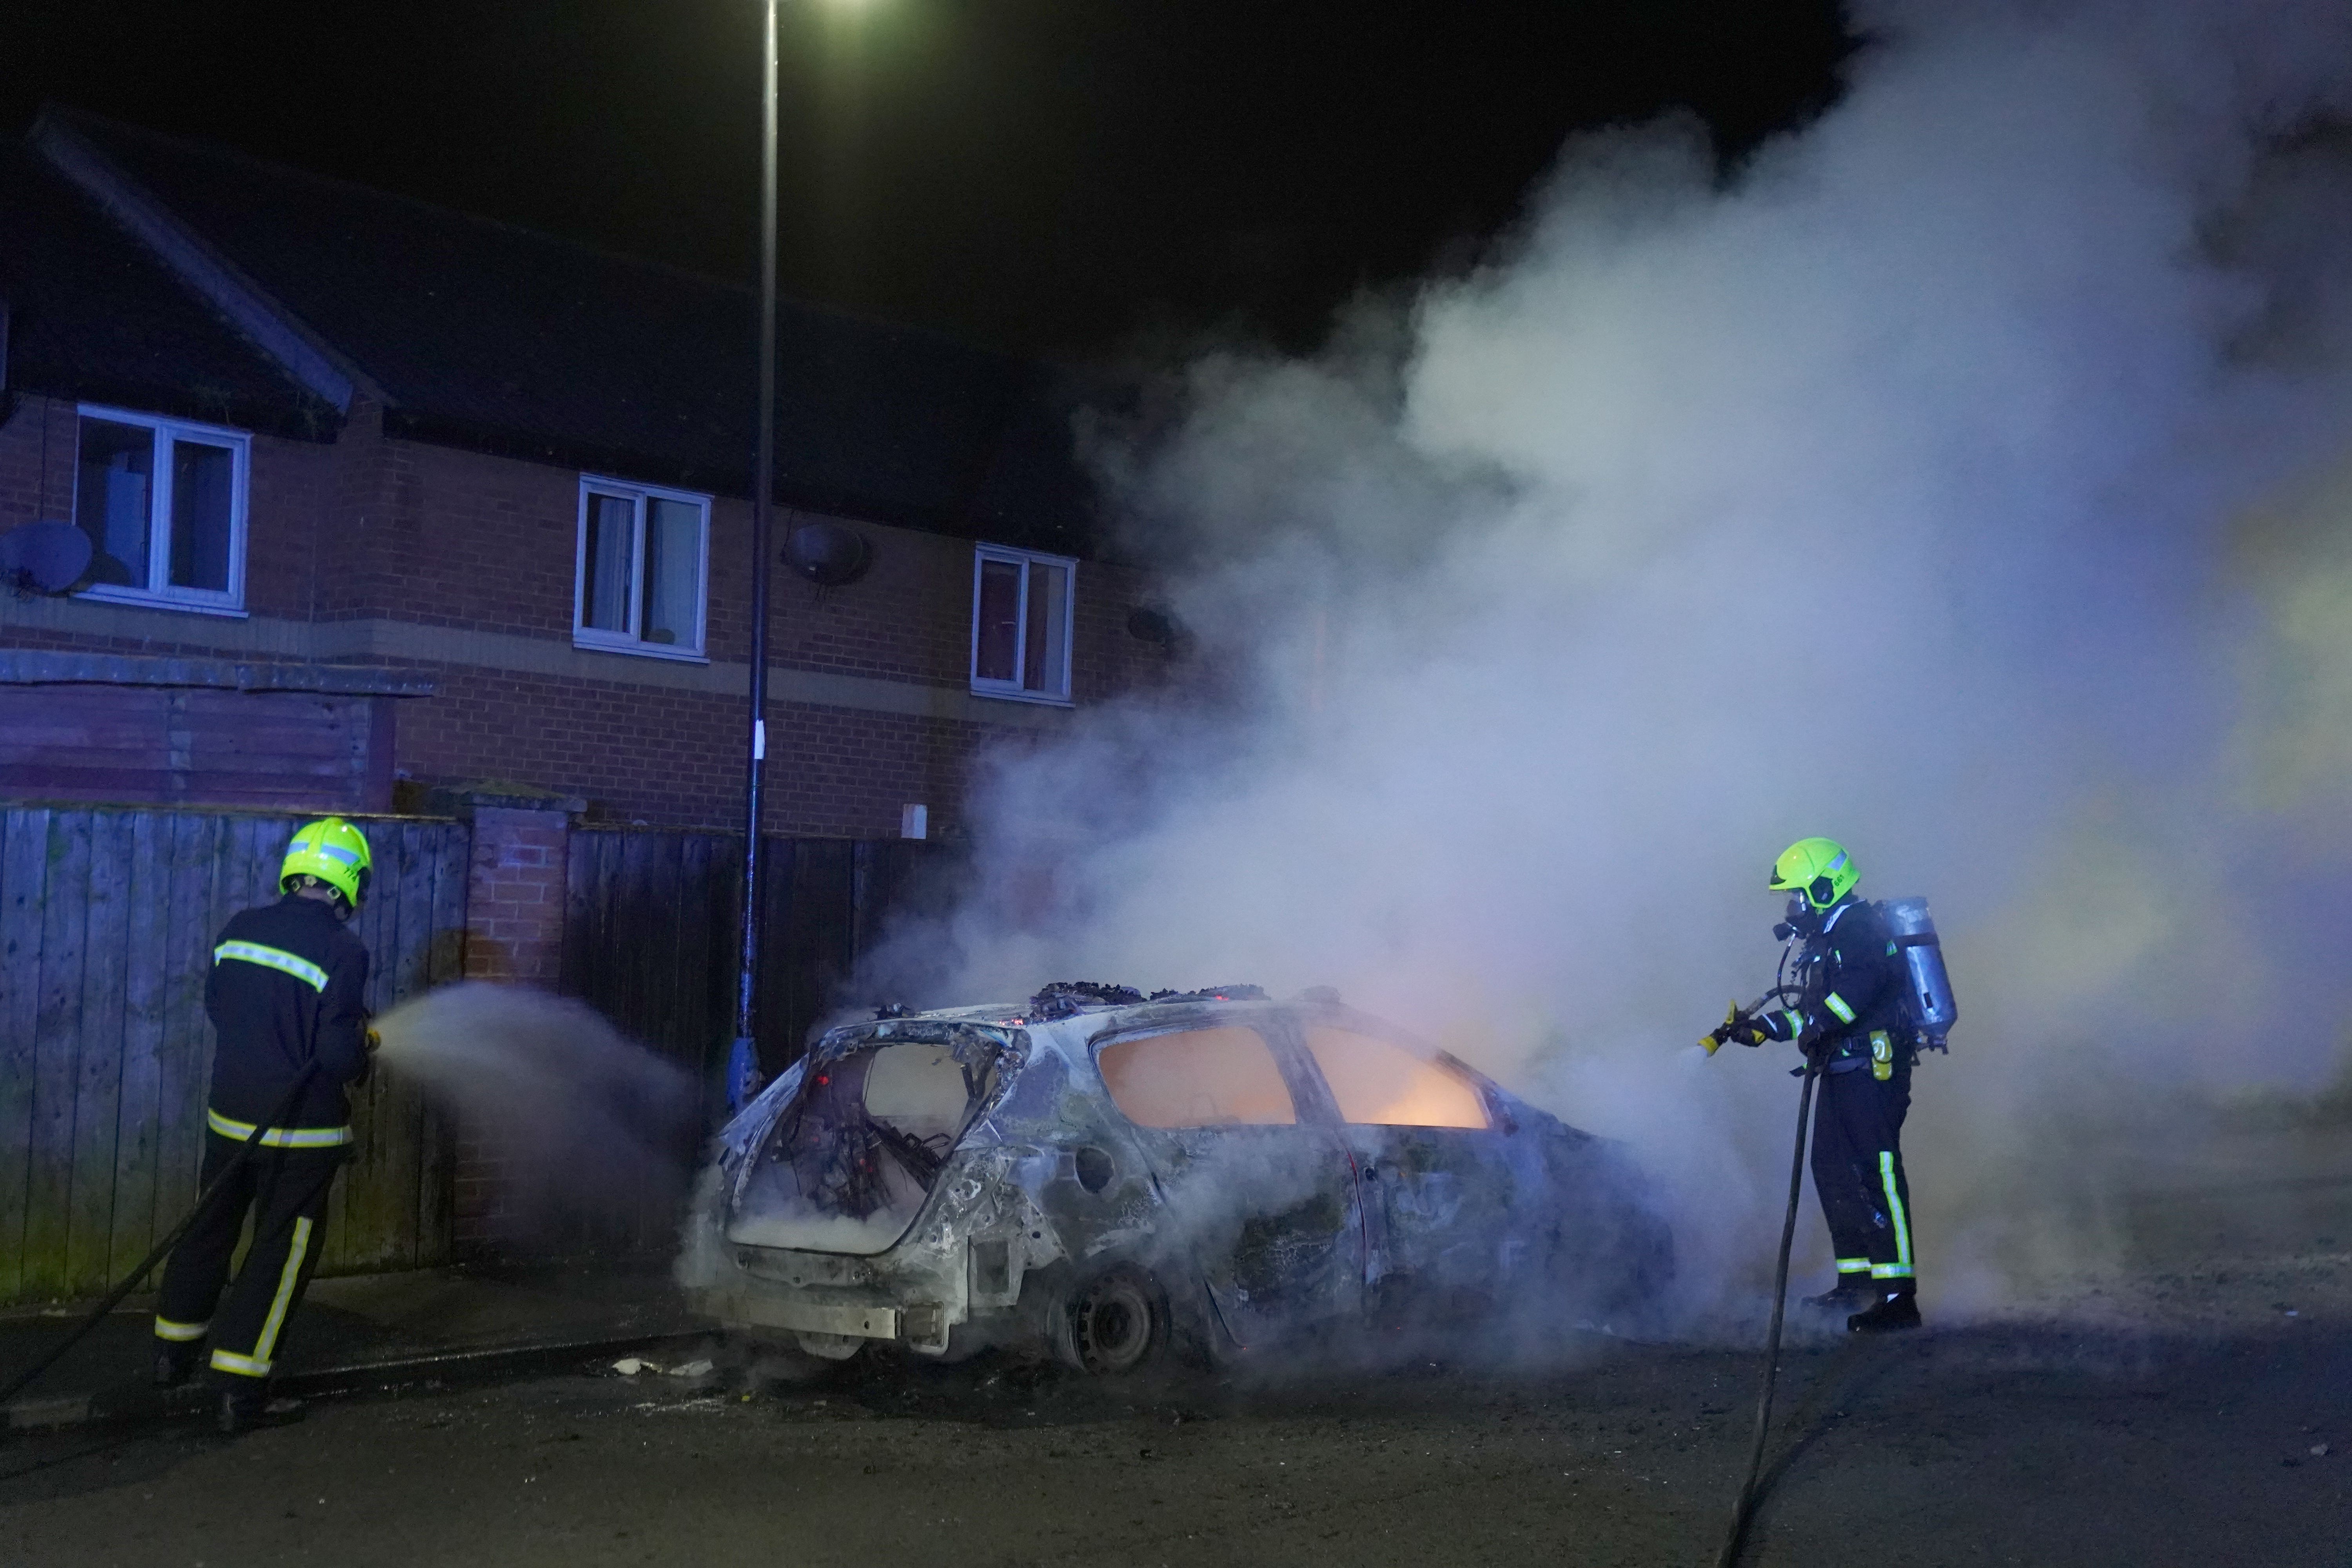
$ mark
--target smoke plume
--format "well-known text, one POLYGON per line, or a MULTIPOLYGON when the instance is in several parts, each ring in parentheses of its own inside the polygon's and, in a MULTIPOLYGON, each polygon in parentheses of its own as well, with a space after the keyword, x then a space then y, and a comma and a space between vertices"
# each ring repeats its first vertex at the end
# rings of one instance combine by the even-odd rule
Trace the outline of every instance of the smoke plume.
POLYGON ((900 948, 957 955, 925 988, 939 1002, 1018 995, 1073 974, 1154 985, 1255 980, 1279 993, 1318 983, 1427 1034, 1582 1126, 1630 1139, 1675 1194, 1688 1272, 1752 1282, 1771 1239, 1796 1088, 1769 1052, 1703 1058, 1689 1042, 1771 976, 1769 858, 1799 836, 1830 834, 1854 848, 1867 896, 1932 899, 1964 1012, 1950 1057, 1921 1068, 1909 1138, 1925 1275, 1948 1301, 1994 1300, 2032 1271, 2098 1255, 2111 1161, 2184 1096, 2324 1079, 2347 1016, 2352 740, 2352 405, 2345 374, 2352 247, 2352 11, 2294 0, 1881 0, 1854 8, 1863 47, 1838 104, 1729 172, 1681 119, 1579 137, 1477 267, 1350 308, 1311 360, 1210 351, 1171 374, 1173 415, 1092 435, 1137 546, 1170 563, 1198 693, 1082 713, 1063 740, 1000 757, 981 790, 979 892, 900 948))

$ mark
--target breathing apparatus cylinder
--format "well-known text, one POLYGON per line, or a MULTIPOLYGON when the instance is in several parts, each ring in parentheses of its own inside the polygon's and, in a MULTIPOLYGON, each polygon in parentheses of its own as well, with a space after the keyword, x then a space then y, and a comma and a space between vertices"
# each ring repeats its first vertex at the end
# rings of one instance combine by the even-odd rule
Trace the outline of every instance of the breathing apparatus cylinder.
POLYGON ((1958 1009, 1935 926, 1925 898, 1888 900, 1883 907, 1892 940, 1905 958, 1907 983, 1905 1011, 1928 1049, 1948 1050, 1947 1036, 1958 1019, 1958 1009))

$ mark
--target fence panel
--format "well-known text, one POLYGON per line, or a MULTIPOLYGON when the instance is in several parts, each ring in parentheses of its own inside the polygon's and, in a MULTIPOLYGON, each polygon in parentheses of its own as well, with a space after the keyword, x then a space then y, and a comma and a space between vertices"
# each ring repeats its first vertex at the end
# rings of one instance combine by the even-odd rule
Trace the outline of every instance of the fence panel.
MULTIPOLYGON (((95 1294, 143 1255, 194 1199, 212 1037, 202 998, 213 937, 233 911, 274 899, 277 864, 299 816, 275 814, 26 806, 0 810, 0 1303, 95 1294)), ((380 1077, 352 1095, 357 1146, 337 1194, 323 1267, 342 1269, 431 1265, 449 1257, 448 1138, 412 1093, 380 1077)), ((378 818, 366 824, 377 858, 372 894, 356 924, 374 960, 369 1003, 377 1009, 455 973, 464 922, 468 832, 460 823, 378 818)))
MULTIPOLYGON (((731 834, 596 828, 574 830, 571 837, 562 982, 564 991, 587 1000, 627 1034, 714 1085, 731 1036, 740 943, 740 837, 731 834)), ((764 848, 761 992, 755 1004, 755 1027, 774 1071, 793 1060, 809 1036, 843 1000, 843 986, 919 871, 941 858, 945 847, 920 841, 771 838, 764 848)))
POLYGON ((38 969, 42 926, 41 889, 46 879, 47 811, 9 812, 0 822, 0 1300, 16 1300, 23 1284, 31 1189, 30 1137, 37 1053, 38 969))

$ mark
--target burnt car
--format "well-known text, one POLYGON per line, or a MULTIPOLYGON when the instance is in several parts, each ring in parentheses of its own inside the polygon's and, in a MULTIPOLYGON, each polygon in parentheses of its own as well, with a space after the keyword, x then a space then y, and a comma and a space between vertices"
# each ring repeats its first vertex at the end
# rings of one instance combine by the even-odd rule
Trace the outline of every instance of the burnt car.
POLYGON ((884 1016, 832 1029, 729 1123, 698 1189, 685 1268, 698 1310, 730 1328, 838 1359, 878 1342, 936 1356, 1023 1342, 1092 1372, 1125 1372, 1181 1344, 1214 1362, 1337 1325, 1436 1328, 1515 1316, 1531 1324, 1631 1325, 1654 1301, 1672 1273, 1671 1242, 1624 1151, 1521 1101, 1463 1062, 1324 993, 1280 1003, 1248 986, 1146 997, 1122 987, 1059 984, 1022 1004, 884 1016))

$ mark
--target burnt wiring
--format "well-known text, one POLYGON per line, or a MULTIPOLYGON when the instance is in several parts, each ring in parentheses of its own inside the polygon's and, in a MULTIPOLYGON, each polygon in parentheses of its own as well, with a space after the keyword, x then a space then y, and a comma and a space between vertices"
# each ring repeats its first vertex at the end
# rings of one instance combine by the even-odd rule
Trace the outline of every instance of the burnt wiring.
POLYGON ((883 1160, 895 1159, 925 1191, 936 1182, 962 1131, 999 1082, 1000 1071, 993 1052, 976 1055, 969 1043, 960 1040, 956 1058, 967 1096, 966 1116, 956 1132, 918 1136, 868 1112, 864 1102, 865 1081, 872 1057, 851 1056, 824 1062, 809 1075, 780 1116, 770 1143, 770 1162, 791 1166, 801 1193, 817 1207, 862 1221, 890 1201, 883 1160))
POLYGON ((1152 1002, 1212 1001, 1260 1001, 1269 999, 1263 986, 1243 984, 1205 987, 1187 992, 1166 990, 1154 993, 1148 999, 1152 1002))
MULTIPOLYGON (((952 1141, 947 1133, 920 1138, 861 1111, 839 1123, 831 1138, 814 1149, 798 1143, 780 1144, 773 1159, 792 1163, 803 1177, 803 1191, 816 1206, 862 1220, 887 1205, 889 1197, 883 1173, 882 1156, 894 1157, 926 1191, 943 1169, 952 1141)), ((801 1128, 797 1124, 790 1132, 796 1141, 801 1128)))
POLYGON ((1055 982, 1043 986, 1030 1000, 1030 1017, 1042 1022, 1072 1016, 1087 1006, 1117 1006, 1139 1005, 1147 999, 1141 992, 1132 987, 1114 984, 1086 982, 1055 982))
MULTIPOLYGON (((1030 1000, 1028 1016, 1041 1023, 1069 1017, 1089 1006, 1126 1006, 1147 1003, 1269 1000, 1267 992, 1259 985, 1244 984, 1209 986, 1185 991, 1164 989, 1146 994, 1137 988, 1113 984, 1085 982, 1055 982, 1044 986, 1030 1000)), ((1328 999, 1337 1002, 1337 993, 1331 992, 1328 999)))
POLYGON ((883 1146, 861 1110, 854 1119, 829 1115, 816 1110, 806 1088, 779 1120, 770 1158, 773 1163, 791 1165, 801 1190, 816 1207, 863 1220, 884 1205, 887 1196, 878 1154, 883 1146), (809 1127, 813 1114, 818 1126, 809 1127))
POLYGON ((865 1129, 881 1146, 899 1160, 919 1184, 928 1190, 943 1168, 952 1141, 949 1134, 934 1134, 930 1139, 919 1138, 870 1115, 866 1118, 865 1129))

